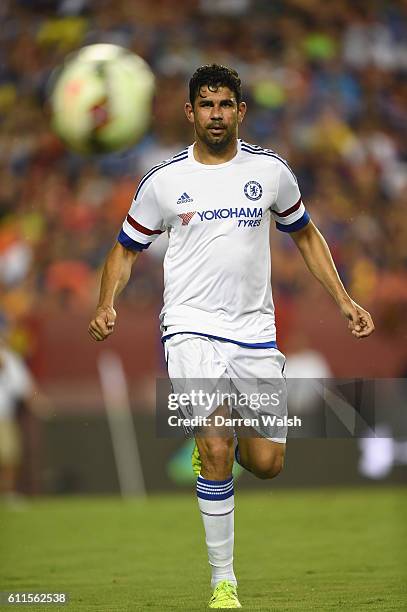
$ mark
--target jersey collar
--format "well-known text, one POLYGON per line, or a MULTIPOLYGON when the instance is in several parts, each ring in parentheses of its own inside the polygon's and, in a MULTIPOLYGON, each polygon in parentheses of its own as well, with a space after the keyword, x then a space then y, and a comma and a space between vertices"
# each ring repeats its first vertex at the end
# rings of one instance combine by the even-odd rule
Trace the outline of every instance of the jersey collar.
POLYGON ((213 170, 226 167, 233 164, 237 160, 241 153, 241 139, 237 139, 237 151, 235 156, 230 160, 226 162, 219 164, 204 164, 196 160, 193 153, 195 142, 191 144, 188 148, 188 158, 191 163, 198 167, 202 169, 213 170))

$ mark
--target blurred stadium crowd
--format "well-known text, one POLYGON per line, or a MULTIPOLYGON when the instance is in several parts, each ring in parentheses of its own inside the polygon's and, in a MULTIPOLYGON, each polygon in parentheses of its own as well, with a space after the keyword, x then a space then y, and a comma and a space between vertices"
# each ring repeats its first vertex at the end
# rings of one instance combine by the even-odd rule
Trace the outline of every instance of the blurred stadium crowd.
MULTIPOLYGON (((320 0, 48 0, 2 0, 0 14, 0 315, 12 326, 12 344, 22 353, 30 353, 30 342, 24 336, 24 322, 39 306, 51 309, 93 308, 101 264, 121 225, 140 177, 153 165, 191 143, 192 135, 183 114, 189 76, 200 65, 217 61, 238 69, 249 110, 241 135, 244 139, 273 149, 288 159, 296 174, 308 209, 330 244, 340 273, 355 299, 381 313, 383 328, 393 334, 407 304, 406 135, 407 70, 406 1, 343 0, 339 4, 320 0), (148 135, 129 152, 86 159, 67 151, 50 131, 46 107, 48 77, 66 54, 88 43, 111 42, 130 48, 149 62, 158 78, 153 125, 148 135)), ((308 279, 289 239, 272 230, 275 295, 294 302, 306 295, 308 279)), ((153 304, 160 300, 162 245, 144 253, 123 300, 153 304)))

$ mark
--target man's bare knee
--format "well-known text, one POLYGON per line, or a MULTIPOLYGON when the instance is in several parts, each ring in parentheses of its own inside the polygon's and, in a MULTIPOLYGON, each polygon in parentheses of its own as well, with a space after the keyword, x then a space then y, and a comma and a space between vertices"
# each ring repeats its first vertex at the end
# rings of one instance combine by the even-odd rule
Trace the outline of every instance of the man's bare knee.
MULTIPOLYGON (((209 438, 205 438, 202 447, 202 453, 200 449, 202 463, 214 464, 226 462, 229 462, 232 456, 233 440, 231 440, 219 437, 213 437, 209 438)), ((199 447, 201 446, 198 442, 199 447)))
POLYGON ((204 477, 217 479, 218 478, 227 478, 231 472, 233 464, 233 439, 217 437, 208 437, 204 438, 197 438, 197 442, 201 458, 202 466, 202 473, 204 477))
POLYGON ((257 477, 261 479, 271 479, 275 477, 282 471, 284 463, 284 453, 278 453, 280 454, 275 454, 270 457, 257 460, 255 466, 253 466, 252 470, 257 477))

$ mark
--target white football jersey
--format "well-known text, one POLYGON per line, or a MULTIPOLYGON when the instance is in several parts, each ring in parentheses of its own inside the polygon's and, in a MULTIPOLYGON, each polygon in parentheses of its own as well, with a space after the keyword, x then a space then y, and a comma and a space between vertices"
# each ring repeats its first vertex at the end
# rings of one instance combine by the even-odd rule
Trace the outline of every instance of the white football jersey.
POLYGON ((164 262, 164 304, 160 316, 163 338, 182 332, 202 334, 251 346, 275 346, 276 334, 271 285, 271 269, 269 239, 270 219, 274 220, 279 230, 287 232, 299 230, 309 222, 309 216, 304 207, 296 178, 285 161, 274 152, 239 140, 237 154, 232 160, 218 165, 201 164, 194 158, 192 145, 172 158, 152 168, 141 180, 118 239, 124 247, 136 250, 147 248, 162 232, 168 231, 169 243, 164 262))

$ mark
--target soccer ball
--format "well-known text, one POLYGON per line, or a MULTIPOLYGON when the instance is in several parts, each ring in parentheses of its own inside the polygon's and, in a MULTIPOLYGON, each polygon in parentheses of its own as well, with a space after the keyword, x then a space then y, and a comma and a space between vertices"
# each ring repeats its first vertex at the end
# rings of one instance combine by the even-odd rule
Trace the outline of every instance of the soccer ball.
POLYGON ((154 76, 149 66, 142 58, 119 46, 110 44, 97 44, 84 47, 76 53, 69 55, 63 65, 51 76, 50 95, 51 123, 54 130, 68 147, 83 154, 103 153, 125 149, 135 143, 144 135, 150 124, 152 102, 154 91, 154 76))

